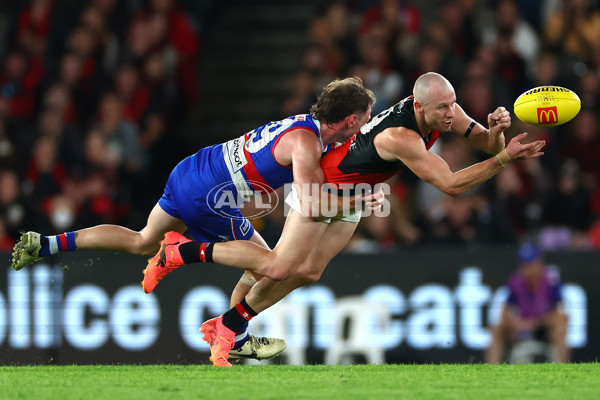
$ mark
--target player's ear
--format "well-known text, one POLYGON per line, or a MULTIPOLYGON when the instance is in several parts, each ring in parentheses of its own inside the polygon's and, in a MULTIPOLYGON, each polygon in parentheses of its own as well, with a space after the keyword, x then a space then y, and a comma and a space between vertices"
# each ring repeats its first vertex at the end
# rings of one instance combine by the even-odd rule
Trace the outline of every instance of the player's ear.
POLYGON ((415 100, 414 103, 414 107, 415 111, 421 113, 423 108, 423 105, 419 102, 415 100))
POLYGON ((347 117, 347 126, 351 128, 352 127, 357 123, 358 123, 358 117, 354 114, 352 114, 347 117))

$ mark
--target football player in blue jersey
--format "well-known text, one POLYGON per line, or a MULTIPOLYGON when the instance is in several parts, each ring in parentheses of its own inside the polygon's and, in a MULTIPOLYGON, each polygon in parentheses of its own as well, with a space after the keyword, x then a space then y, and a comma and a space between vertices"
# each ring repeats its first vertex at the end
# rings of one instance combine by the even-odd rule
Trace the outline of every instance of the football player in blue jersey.
MULTIPOLYGON (((266 248, 267 244, 241 212, 236 203, 228 205, 216 204, 221 198, 210 195, 226 193, 234 198, 247 196, 249 192, 269 192, 293 181, 309 184, 323 182, 323 173, 320 167, 321 154, 330 144, 347 140, 368 121, 375 98, 372 92, 365 88, 360 78, 336 79, 325 87, 308 114, 298 115, 264 125, 227 142, 203 148, 180 162, 171 173, 162 196, 149 215, 146 226, 138 232, 118 225, 101 225, 62 234, 45 236, 35 232, 25 232, 13 249, 11 264, 12 269, 18 270, 48 255, 81 249, 117 251, 146 256, 156 254, 163 237, 167 242, 177 240, 178 235, 188 230, 197 242, 211 242, 227 240, 248 240, 266 248)), ((235 340, 239 356, 246 355, 260 359, 272 357, 285 349, 285 341, 251 337, 242 329, 235 340)), ((247 274, 248 279, 237 286, 236 291, 249 291, 256 279, 251 274, 247 274)), ((145 278, 144 290, 149 293, 159 281, 145 278)))

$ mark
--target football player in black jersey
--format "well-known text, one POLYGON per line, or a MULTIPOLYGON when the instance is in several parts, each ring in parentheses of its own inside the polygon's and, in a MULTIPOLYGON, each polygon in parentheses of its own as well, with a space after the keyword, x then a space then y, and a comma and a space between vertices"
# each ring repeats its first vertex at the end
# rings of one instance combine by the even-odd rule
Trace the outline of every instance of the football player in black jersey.
MULTIPOLYGON (((504 131, 511 125, 510 113, 501 106, 488 115, 488 129, 472 120, 457 103, 454 89, 448 80, 436 73, 426 73, 418 78, 411 96, 379 114, 368 123, 349 141, 325 154, 321 161, 326 184, 339 189, 341 185, 376 184, 383 182, 403 168, 408 168, 423 180, 451 196, 457 196, 490 179, 511 162, 541 156, 545 141, 521 143, 527 133, 518 135, 505 147, 504 131), (456 172, 451 171, 447 163, 429 149, 439 134, 454 133, 463 136, 477 148, 492 154, 490 158, 456 172)), ((296 288, 318 280, 329 261, 344 248, 351 237, 360 218, 360 210, 341 210, 339 215, 328 220, 319 220, 302 215, 306 208, 302 190, 293 190, 285 201, 292 207, 278 245, 271 251, 247 241, 220 243, 190 243, 168 246, 166 250, 180 255, 180 250, 185 246, 185 253, 194 255, 183 258, 185 264, 193 262, 213 262, 251 271, 256 275, 263 276, 237 305, 221 316, 223 324, 233 332, 260 312, 274 304, 296 288)), ((381 205, 383 197, 373 198, 368 206, 375 208, 381 205)), ((167 261, 167 267, 173 270, 183 264, 167 261)))

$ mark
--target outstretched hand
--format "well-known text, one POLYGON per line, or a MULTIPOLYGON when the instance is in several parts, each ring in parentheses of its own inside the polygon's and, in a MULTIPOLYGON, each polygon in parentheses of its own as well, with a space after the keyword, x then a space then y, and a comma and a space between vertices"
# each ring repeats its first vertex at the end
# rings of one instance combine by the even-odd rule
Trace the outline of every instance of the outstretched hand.
POLYGON ((366 195, 362 198, 363 206, 364 209, 369 209, 372 211, 377 211, 381 210, 384 201, 385 195, 383 190, 381 186, 377 192, 366 195))
POLYGON ((499 107, 492 113, 488 114, 488 124, 490 131, 498 135, 503 132, 510 127, 511 123, 511 119, 510 114, 504 107, 499 107))
POLYGON ((520 159, 520 160, 538 157, 542 156, 544 153, 540 150, 545 146, 546 142, 545 140, 539 140, 529 143, 522 144, 521 141, 527 137, 528 133, 524 131, 524 133, 518 135, 512 139, 506 147, 507 154, 509 155, 511 159, 520 159))

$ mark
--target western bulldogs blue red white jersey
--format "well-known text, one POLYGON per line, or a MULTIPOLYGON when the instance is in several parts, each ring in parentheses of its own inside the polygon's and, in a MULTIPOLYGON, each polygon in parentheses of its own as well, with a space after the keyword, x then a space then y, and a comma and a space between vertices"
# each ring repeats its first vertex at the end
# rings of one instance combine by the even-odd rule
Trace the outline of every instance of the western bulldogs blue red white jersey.
MULTIPOLYGON (((392 127, 405 127, 420 133, 413 109, 414 97, 410 96, 374 117, 366 124, 348 141, 326 153, 321 160, 321 166, 325 175, 325 182, 338 186, 342 184, 358 184, 365 183, 373 186, 388 179, 405 167, 401 161, 386 161, 379 156, 375 147, 374 138, 386 129, 392 127)), ((423 138, 428 150, 439 137, 439 131, 435 130, 423 138)))
POLYGON ((280 164, 275 160, 274 149, 280 139, 287 133, 299 129, 310 130, 320 139, 320 124, 309 115, 296 115, 280 121, 271 122, 255 129, 238 138, 234 139, 222 144, 222 155, 229 174, 238 191, 246 191, 269 192, 293 181, 292 167, 280 164))
POLYGON ((203 148, 180 162, 171 173, 159 205, 168 214, 183 221, 196 241, 248 240, 253 236, 254 228, 241 211, 244 203, 255 192, 269 192, 293 181, 292 167, 278 164, 272 152, 283 135, 297 129, 303 129, 313 132, 320 140, 320 124, 309 115, 296 115, 280 121, 271 122, 228 142, 203 148))

